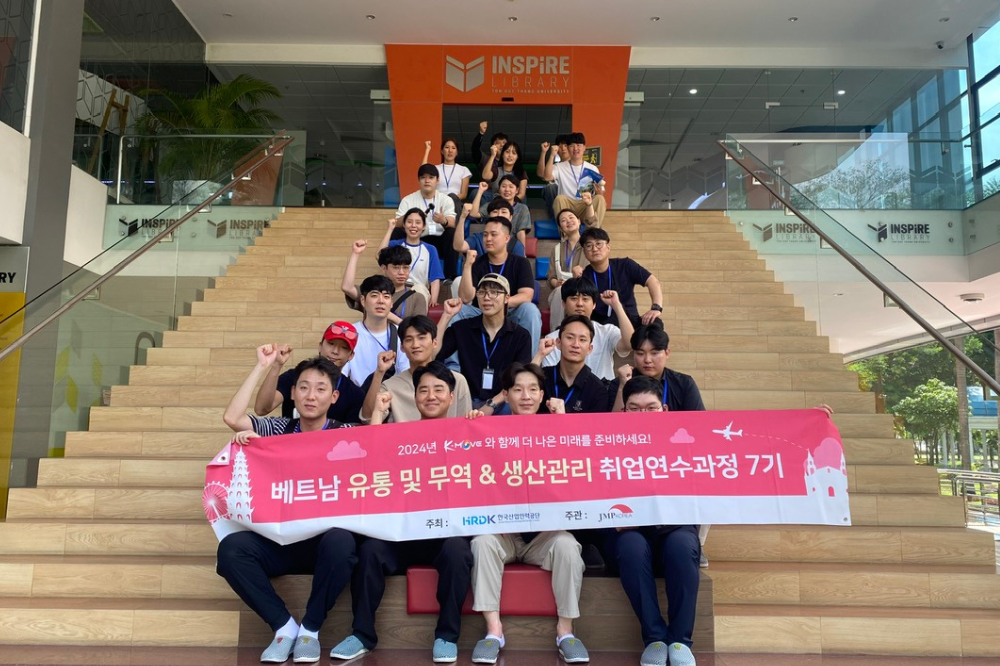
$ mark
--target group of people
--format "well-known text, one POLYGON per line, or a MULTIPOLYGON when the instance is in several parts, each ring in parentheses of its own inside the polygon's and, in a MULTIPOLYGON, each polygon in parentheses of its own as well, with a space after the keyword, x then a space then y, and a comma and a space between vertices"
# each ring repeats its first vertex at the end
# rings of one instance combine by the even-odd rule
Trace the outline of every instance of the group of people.
MULTIPOLYGON (((317 355, 286 370, 292 351, 287 345, 265 344, 257 349, 257 362, 225 410, 224 419, 240 445, 251 445, 256 437, 454 417, 477 419, 507 414, 524 415, 701 410, 705 409, 694 379, 668 368, 669 338, 661 322, 662 294, 657 278, 632 259, 612 257, 611 239, 601 225, 605 207, 598 171, 583 161, 584 135, 575 132, 544 148, 538 169, 553 186, 551 199, 562 238, 553 251, 548 280, 553 290, 551 320, 559 325, 543 339, 531 264, 522 254, 531 217, 522 201, 526 185, 519 146, 499 134, 481 148, 483 180, 472 202, 465 204, 471 172, 455 163, 459 145, 449 138, 442 145, 442 164, 419 167, 420 190, 404 198, 378 249, 379 272, 356 283, 358 263, 369 243, 355 240, 341 285, 346 298, 364 314, 358 322, 335 321, 322 333, 317 355), (469 215, 486 221, 483 232, 466 237, 464 221, 469 215), (633 289, 647 288, 653 305, 640 314, 633 289), (444 311, 437 322, 427 315, 429 307, 441 303, 444 311), (454 279, 453 297, 442 293, 446 277, 454 279), (280 408, 281 417, 266 416, 280 408)), ((284 547, 252 532, 236 532, 220 541, 217 568, 234 590, 276 633, 260 660, 267 662, 315 662, 322 656, 317 632, 342 590, 351 584, 353 631, 330 651, 332 659, 351 660, 376 647, 375 616, 385 590, 385 579, 419 563, 437 568, 440 612, 431 653, 434 663, 456 662, 462 605, 471 587, 475 610, 484 614, 487 632, 471 653, 473 663, 495 664, 506 642, 499 610, 503 565, 518 560, 550 571, 557 612, 554 640, 559 655, 569 664, 589 662, 587 647, 574 633, 585 566, 581 542, 601 554, 609 572, 617 572, 642 629, 642 666, 693 666, 692 641, 702 553, 698 526, 674 525, 621 530, 486 535, 411 542, 390 542, 337 529, 284 547), (291 573, 313 573, 312 588, 304 616, 297 622, 268 579, 291 573), (668 605, 666 620, 657 599, 655 576, 665 576, 668 605)))

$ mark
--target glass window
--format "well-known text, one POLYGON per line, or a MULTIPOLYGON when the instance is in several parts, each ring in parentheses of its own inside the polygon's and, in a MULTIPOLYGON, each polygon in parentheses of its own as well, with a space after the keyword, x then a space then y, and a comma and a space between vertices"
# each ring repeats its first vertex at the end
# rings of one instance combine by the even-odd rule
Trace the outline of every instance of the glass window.
POLYGON ((917 105, 918 125, 922 126, 937 113, 939 107, 937 85, 937 79, 933 78, 917 92, 917 105))
POLYGON ((973 42, 973 50, 974 66, 977 82, 987 75, 1000 65, 1000 23, 997 23, 973 42))
POLYGON ((996 121, 982 128, 981 134, 983 162, 984 169, 996 165, 1000 160, 1000 121, 996 121))
POLYGON ((19 131, 23 132, 27 98, 27 87, 31 49, 33 20, 34 0, 14 0, 0 4, 0 121, 19 131))
POLYGON ((911 100, 907 99, 893 111, 892 118, 892 131, 897 132, 909 132, 913 131, 912 114, 912 105, 911 100))
POLYGON ((989 121, 1000 113, 1000 77, 996 77, 978 89, 976 93, 978 97, 980 116, 980 122, 984 124, 989 121))

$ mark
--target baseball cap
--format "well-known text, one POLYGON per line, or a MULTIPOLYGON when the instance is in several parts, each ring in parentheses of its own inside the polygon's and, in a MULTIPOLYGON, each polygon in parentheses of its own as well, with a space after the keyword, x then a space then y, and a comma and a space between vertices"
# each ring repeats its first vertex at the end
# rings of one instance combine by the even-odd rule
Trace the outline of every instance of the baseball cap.
POLYGON ((427 163, 422 165, 419 167, 417 176, 419 178, 425 175, 435 176, 435 178, 439 176, 438 168, 435 165, 427 163))
POLYGON ((350 323, 343 321, 335 321, 326 329, 323 335, 323 340, 330 342, 337 340, 342 340, 347 343, 352 352, 355 348, 358 340, 358 334, 355 327, 350 323))
POLYGON ((507 295, 510 295, 510 288, 509 281, 502 275, 495 273, 490 273, 483 276, 478 283, 477 288, 481 287, 485 284, 490 283, 499 285, 507 295))

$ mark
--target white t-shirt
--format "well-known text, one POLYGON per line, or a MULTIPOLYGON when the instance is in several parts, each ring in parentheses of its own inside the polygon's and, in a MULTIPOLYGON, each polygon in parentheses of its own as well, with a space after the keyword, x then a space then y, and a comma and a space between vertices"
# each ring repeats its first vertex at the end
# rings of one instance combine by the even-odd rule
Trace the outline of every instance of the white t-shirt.
POLYGON ((584 172, 591 171, 599 175, 599 169, 588 162, 584 162, 579 166, 575 166, 567 161, 553 165, 553 175, 559 189, 559 194, 578 199, 581 191, 592 191, 596 182, 584 172))
POLYGON ((443 164, 436 165, 439 175, 437 188, 438 192, 445 194, 450 194, 461 195, 462 182, 466 177, 471 178, 472 173, 468 168, 461 164, 447 165, 443 164))
MULTIPOLYGON (((372 334, 362 321, 353 323, 358 333, 358 340, 354 352, 354 357, 342 368, 342 374, 348 378, 360 387, 364 382, 377 368, 377 358, 380 353, 391 350, 390 341, 391 335, 388 326, 384 332, 372 334)), ((399 343, 397 343, 395 366, 396 372, 401 372, 409 368, 409 359, 398 349, 399 343)))
MULTIPOLYGON (((439 191, 435 192, 433 199, 425 199, 419 190, 404 197, 401 201, 396 214, 397 218, 402 217, 409 209, 418 208, 426 213, 430 204, 434 204, 434 211, 443 213, 446 218, 456 216, 454 204, 451 198, 446 194, 439 191)), ((426 228, 422 236, 439 236, 443 234, 443 226, 434 221, 432 215, 428 213, 426 228)))
MULTIPOLYGON (((615 379, 615 372, 614 363, 616 358, 624 358, 617 355, 616 347, 621 339, 621 331, 616 325, 593 322, 595 329, 595 334, 593 342, 593 350, 586 359, 586 364, 594 374, 601 378, 609 381, 615 379)), ((561 358, 561 351, 557 348, 547 355, 542 362, 542 367, 549 367, 557 365, 561 358)), ((554 339, 558 337, 558 329, 545 337, 554 339)))

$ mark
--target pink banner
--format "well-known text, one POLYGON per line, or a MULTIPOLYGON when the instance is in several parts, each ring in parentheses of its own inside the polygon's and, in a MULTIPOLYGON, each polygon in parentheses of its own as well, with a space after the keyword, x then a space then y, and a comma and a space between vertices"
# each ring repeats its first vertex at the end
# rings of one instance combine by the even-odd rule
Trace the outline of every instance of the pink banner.
POLYGON ((788 411, 734 411, 485 417, 472 421, 460 418, 335 430, 257 439, 247 446, 228 444, 207 467, 204 507, 219 539, 238 530, 252 530, 285 545, 336 527, 394 541, 476 534, 670 524, 850 524, 846 467, 839 433, 824 411, 813 409, 788 411))

